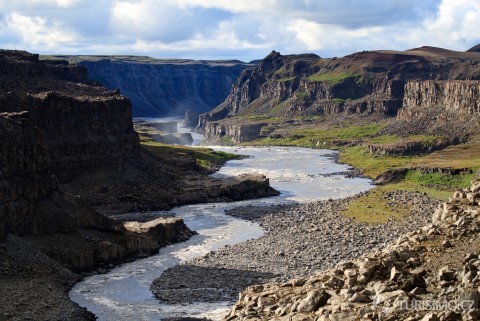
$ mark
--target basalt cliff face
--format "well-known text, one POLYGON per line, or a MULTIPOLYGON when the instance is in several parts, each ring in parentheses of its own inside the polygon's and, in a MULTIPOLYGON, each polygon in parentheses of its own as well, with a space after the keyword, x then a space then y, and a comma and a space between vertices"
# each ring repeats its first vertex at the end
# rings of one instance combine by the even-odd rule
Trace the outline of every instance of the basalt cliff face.
MULTIPOLYGON (((480 55, 475 52, 457 52, 431 47, 424 47, 401 52, 391 51, 360 52, 340 58, 324 59, 312 54, 283 56, 274 51, 254 68, 246 69, 234 85, 230 94, 225 101, 210 112, 200 115, 199 129, 204 129, 208 140, 219 140, 221 135, 234 130, 228 128, 239 123, 246 124, 259 123, 251 119, 283 119, 330 115, 380 115, 384 117, 392 117, 397 115, 400 109, 406 110, 415 105, 425 107, 434 106, 449 109, 462 113, 478 113, 478 96, 475 95, 480 77, 480 55)), ((236 143, 240 140, 237 134, 236 143)))
POLYGON ((28 111, 31 122, 45 134, 50 170, 62 181, 67 181, 83 170, 105 166, 121 166, 126 157, 138 152, 138 135, 134 132, 131 120, 131 105, 129 100, 115 91, 109 91, 104 88, 87 84, 86 71, 83 67, 65 65, 64 63, 44 63, 38 60, 38 56, 27 53, 0 51, 0 112, 17 112, 28 111))
POLYGON ((480 81, 460 80, 450 80, 446 81, 436 80, 428 80, 424 81, 409 81, 405 86, 405 91, 403 103, 403 107, 398 114, 398 119, 407 119, 419 116, 411 111, 431 108, 444 109, 448 111, 470 115, 480 115, 480 81))
POLYGON ((78 56, 73 57, 61 56, 62 57, 74 61, 87 68, 89 78, 98 81, 110 89, 120 89, 123 94, 131 99, 133 106, 133 116, 144 116, 157 117, 169 115, 180 115, 189 110, 199 113, 208 111, 222 102, 230 94, 231 87, 247 64, 239 61, 203 61, 172 59, 161 60, 148 57, 129 57, 107 56, 94 57, 78 56))

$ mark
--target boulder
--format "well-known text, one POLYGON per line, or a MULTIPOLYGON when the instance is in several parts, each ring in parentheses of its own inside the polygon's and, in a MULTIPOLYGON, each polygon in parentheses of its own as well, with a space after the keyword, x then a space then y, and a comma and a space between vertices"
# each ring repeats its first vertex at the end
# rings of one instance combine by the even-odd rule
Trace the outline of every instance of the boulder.
POLYGON ((308 292, 307 296, 300 301, 297 307, 297 311, 302 312, 313 312, 317 310, 321 307, 326 304, 328 299, 329 299, 329 295, 324 291, 320 290, 316 290, 308 292))

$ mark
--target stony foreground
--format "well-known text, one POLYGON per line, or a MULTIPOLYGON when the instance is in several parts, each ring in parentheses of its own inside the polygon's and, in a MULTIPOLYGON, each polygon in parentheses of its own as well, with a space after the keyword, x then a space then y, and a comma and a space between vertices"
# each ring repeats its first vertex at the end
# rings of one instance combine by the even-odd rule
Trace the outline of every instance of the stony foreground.
POLYGON ((248 287, 244 292, 224 320, 313 320, 317 321, 336 320, 413 320, 429 321, 440 320, 479 320, 480 280, 478 273, 480 266, 480 180, 473 183, 470 189, 457 192, 447 203, 440 205, 434 213, 430 223, 415 231, 405 234, 383 250, 373 252, 358 259, 341 262, 334 268, 309 277, 248 287))
POLYGON ((233 302, 238 299, 238 293, 248 286, 272 281, 285 281, 293 277, 304 277, 317 271, 332 267, 341 260, 352 259, 375 249, 383 248, 386 244, 392 242, 406 232, 415 230, 424 225, 431 219, 431 214, 438 203, 419 193, 397 191, 385 195, 392 205, 407 206, 411 209, 411 215, 402 220, 390 220, 384 223, 375 225, 357 222, 342 215, 341 211, 347 207, 349 202, 360 196, 342 200, 332 200, 300 205, 289 205, 265 207, 244 207, 233 210, 227 214, 258 222, 267 232, 263 237, 233 246, 228 246, 205 256, 167 270, 152 286, 152 290, 159 300, 175 303, 183 303, 197 301, 212 301, 229 300, 233 302))

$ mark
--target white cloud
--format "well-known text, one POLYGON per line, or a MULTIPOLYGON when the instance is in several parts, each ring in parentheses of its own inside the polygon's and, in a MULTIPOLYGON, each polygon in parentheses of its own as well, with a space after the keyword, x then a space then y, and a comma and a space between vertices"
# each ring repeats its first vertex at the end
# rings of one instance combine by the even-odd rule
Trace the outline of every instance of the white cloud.
POLYGON ((7 16, 5 21, 8 29, 13 33, 18 35, 22 40, 23 43, 27 43, 33 46, 44 48, 56 48, 60 45, 64 45, 77 40, 77 37, 74 33, 64 29, 59 23, 54 22, 50 24, 44 17, 32 17, 26 16, 13 12, 7 16))
POLYGON ((401 50, 426 45, 432 45, 458 50, 467 49, 480 41, 480 0, 405 0, 401 1, 369 0, 344 0, 340 1, 322 0, 243 0, 235 1, 213 0, 0 0, 0 47, 23 48, 33 52, 52 53, 110 54, 115 53, 146 54, 158 57, 223 58, 239 58, 245 60, 261 58, 274 49, 286 54, 291 53, 314 52, 322 56, 338 56, 361 50, 388 49, 401 50))

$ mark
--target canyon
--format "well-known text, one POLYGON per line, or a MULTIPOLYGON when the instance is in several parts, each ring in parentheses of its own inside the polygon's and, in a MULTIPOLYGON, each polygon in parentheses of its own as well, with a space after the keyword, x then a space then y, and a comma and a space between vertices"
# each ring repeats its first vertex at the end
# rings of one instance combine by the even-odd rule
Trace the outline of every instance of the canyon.
POLYGON ((110 89, 120 89, 123 95, 130 98, 133 106, 133 114, 136 118, 140 116, 147 117, 178 116, 189 110, 196 113, 207 112, 222 102, 228 95, 232 85, 245 68, 249 68, 254 65, 235 60, 213 61, 178 59, 156 59, 148 57, 126 56, 56 56, 87 68, 89 78, 98 82, 110 89))
MULTIPOLYGON (((29 319, 41 314, 50 319, 93 320, 96 316, 70 301, 66 293, 86 273, 105 272, 120 263, 151 255, 170 244, 187 240, 196 234, 181 219, 165 212, 176 206, 208 202, 227 202, 278 195, 265 175, 251 173, 233 177, 212 174, 226 161, 225 155, 207 149, 207 159, 220 155, 218 163, 205 167, 205 158, 197 158, 199 150, 161 144, 146 126, 162 132, 173 132, 175 125, 132 120, 133 116, 154 116, 187 113, 186 124, 204 133, 208 143, 231 145, 247 144, 296 146, 340 149, 340 161, 358 166, 358 170, 321 175, 316 168, 305 177, 353 178, 359 173, 375 179, 380 186, 372 192, 359 195, 345 202, 327 201, 314 207, 233 210, 231 214, 250 220, 264 220, 261 214, 284 213, 291 222, 262 221, 267 228, 279 228, 286 233, 280 244, 299 231, 307 231, 312 242, 318 234, 304 217, 307 212, 323 213, 323 206, 329 207, 329 218, 350 228, 358 217, 338 219, 334 216, 349 211, 366 209, 368 219, 378 214, 371 207, 395 207, 393 217, 403 203, 422 203, 422 211, 427 213, 437 196, 460 186, 464 188, 435 212, 433 224, 420 231, 413 231, 416 223, 394 222, 411 233, 379 254, 366 256, 365 261, 380 260, 385 267, 369 271, 376 277, 359 281, 362 262, 353 261, 318 276, 247 288, 225 320, 295 317, 326 320, 329 314, 347 317, 357 315, 379 317, 374 307, 363 309, 372 295, 394 292, 401 298, 417 296, 399 282, 409 278, 423 261, 409 252, 399 259, 392 253, 428 240, 457 242, 447 234, 452 230, 468 244, 478 230, 478 182, 467 188, 464 181, 477 178, 480 123, 480 54, 476 51, 458 52, 432 47, 423 47, 405 51, 365 51, 339 58, 324 59, 312 54, 283 56, 275 50, 257 65, 235 61, 158 60, 145 57, 115 56, 60 56, 42 57, 22 51, 0 50, 0 290, 1 319, 29 319), (390 291, 379 291, 368 281, 386 283, 390 291), (144 213, 156 211, 155 217, 144 213), (386 281, 391 272, 394 278, 386 281)), ((230 255, 229 264, 244 254, 259 263, 258 255, 276 262, 293 253, 271 252, 270 236, 255 243, 259 251, 225 249, 198 260, 202 264, 218 264, 230 255)), ((474 253, 461 268, 476 270, 478 255, 474 253)), ((174 132, 164 136, 164 143, 182 143, 174 132)), ((253 284, 246 259, 246 280, 242 280, 241 287, 253 284)), ((453 279, 440 284, 426 280, 429 285, 456 284, 453 279)), ((198 277, 192 269, 189 281, 196 282, 198 277)), ((299 251, 290 243, 284 246, 291 252, 299 251)), ((386 298, 381 307, 393 308, 386 298)), ((286 146, 286 153, 301 153, 286 146)), ((466 285, 478 285, 476 280, 467 280, 466 285)), ((308 266, 308 261, 288 272, 308 266)), ((366 248, 359 248, 355 255, 366 252, 366 248)), ((381 240, 392 242, 393 234, 381 240)), ((168 271, 174 275, 179 268, 168 271)))
POLYGON ((150 208, 168 209, 175 205, 221 199, 225 201, 273 195, 278 193, 269 186, 268 179, 260 175, 251 175, 222 179, 209 178, 197 165, 195 158, 176 153, 157 157, 142 147, 132 122, 132 106, 129 99, 88 80, 86 68, 63 61, 40 61, 38 55, 20 51, 0 50, 0 162, 1 166, 0 219, 0 289, 1 319, 28 319, 40 315, 48 319, 92 320, 95 316, 69 300, 66 293, 71 286, 81 278, 80 273, 107 269, 118 263, 153 254, 166 245, 185 240, 194 235, 181 218, 167 217, 142 221, 142 215, 132 216, 128 222, 106 215, 150 208), (150 183, 150 189, 145 189, 145 183, 150 183))

